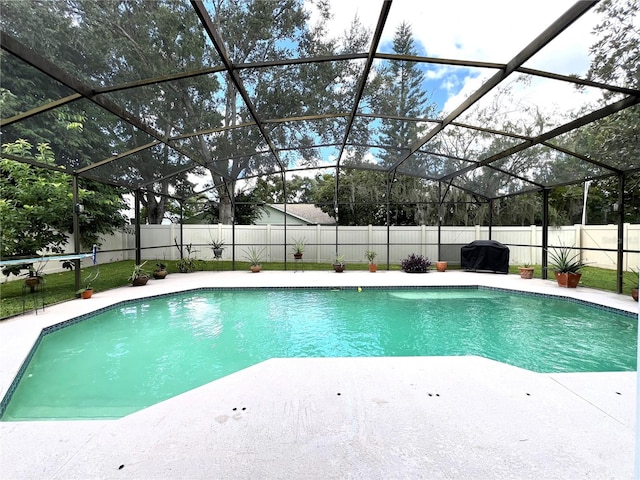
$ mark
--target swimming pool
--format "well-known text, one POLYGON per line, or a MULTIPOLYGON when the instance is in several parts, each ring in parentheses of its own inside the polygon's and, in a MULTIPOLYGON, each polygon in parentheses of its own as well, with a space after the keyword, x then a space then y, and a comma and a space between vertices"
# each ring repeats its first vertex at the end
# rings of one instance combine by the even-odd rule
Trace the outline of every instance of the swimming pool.
POLYGON ((79 418, 118 418, 272 357, 294 357, 478 355, 539 372, 624 371, 636 369, 637 320, 629 314, 543 296, 509 292, 483 287, 449 288, 373 289, 208 289, 124 303, 62 328, 54 327, 40 339, 17 382, 3 401, 3 420, 79 418))

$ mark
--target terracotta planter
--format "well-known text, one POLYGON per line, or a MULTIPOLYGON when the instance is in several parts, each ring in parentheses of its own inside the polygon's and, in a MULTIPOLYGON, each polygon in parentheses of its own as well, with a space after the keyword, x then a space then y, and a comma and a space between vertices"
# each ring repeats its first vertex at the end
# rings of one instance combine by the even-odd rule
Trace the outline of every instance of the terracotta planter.
POLYGON ((254 273, 259 273, 261 270, 261 265, 251 265, 250 268, 251 272, 254 273))
POLYGON ((636 301, 638 301, 638 295, 639 291, 638 288, 636 288, 631 290, 631 294, 632 298, 636 301))
POLYGON ((519 271, 521 278, 526 279, 531 279, 533 278, 534 268, 532 267, 519 267, 519 271))
POLYGON ((33 277, 27 277, 25 280, 25 284, 30 287, 34 287, 40 283, 40 277, 35 276, 33 277))
POLYGON ((447 261, 437 261, 436 264, 436 268, 438 272, 445 272, 447 268, 448 264, 447 261))
POLYGON ((369 272, 374 273, 377 271, 377 264, 371 263, 369 265, 369 272))
POLYGON ((576 288, 578 284, 582 274, 580 273, 572 273, 558 272, 554 272, 558 285, 558 286, 568 288, 576 288))
POLYGON ((139 276, 134 279, 131 283, 132 286, 142 286, 147 284, 149 277, 145 275, 141 276, 139 276))
POLYGON ((154 269, 153 274, 154 279, 163 279, 168 275, 168 271, 166 270, 155 270, 154 269))
POLYGON ((86 289, 82 292, 81 293, 81 298, 83 299, 87 299, 91 298, 93 293, 93 289, 86 289))

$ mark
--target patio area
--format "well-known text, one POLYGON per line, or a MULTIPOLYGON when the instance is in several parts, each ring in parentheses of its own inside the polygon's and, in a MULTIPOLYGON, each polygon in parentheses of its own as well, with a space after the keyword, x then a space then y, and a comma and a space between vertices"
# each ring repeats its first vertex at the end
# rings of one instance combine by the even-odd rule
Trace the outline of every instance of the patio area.
MULTIPOLYGON (((404 478, 633 478, 634 471, 636 372, 540 374, 474 356, 454 357, 412 357, 271 359, 116 421, 0 422, 0 470, 4 479, 52 479, 125 478, 129 479, 354 478, 379 479, 404 478)), ((576 298, 636 313, 639 306, 629 297, 585 288, 561 289, 549 280, 524 280, 516 276, 451 271, 418 275, 384 271, 374 273, 350 271, 340 274, 327 271, 264 271, 257 275, 246 272, 201 272, 169 275, 166 280, 149 282, 143 289, 126 287, 94 294, 93 298, 51 306, 40 312, 0 322, 0 388, 3 396, 42 328, 127 299, 205 287, 334 287, 482 285, 576 298)))

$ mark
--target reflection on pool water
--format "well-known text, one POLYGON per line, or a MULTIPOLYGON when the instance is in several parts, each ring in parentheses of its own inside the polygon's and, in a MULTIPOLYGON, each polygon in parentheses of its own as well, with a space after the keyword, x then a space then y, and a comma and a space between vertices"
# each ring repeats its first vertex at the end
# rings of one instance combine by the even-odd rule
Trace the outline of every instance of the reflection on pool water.
POLYGON ((636 370, 637 319, 629 315, 559 299, 480 288, 380 289, 268 289, 195 291, 124 304, 43 336, 7 406, 2 419, 118 418, 272 357, 434 356, 477 355, 539 372, 577 372, 636 370))

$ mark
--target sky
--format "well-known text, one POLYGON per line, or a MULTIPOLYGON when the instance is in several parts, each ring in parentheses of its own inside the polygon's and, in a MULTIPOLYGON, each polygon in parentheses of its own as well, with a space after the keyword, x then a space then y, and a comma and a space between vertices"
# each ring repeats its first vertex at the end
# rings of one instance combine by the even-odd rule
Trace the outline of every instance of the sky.
MULTIPOLYGON (((541 0, 534 2, 499 0, 450 0, 446 2, 422 0, 393 0, 379 50, 391 53, 391 42, 397 26, 404 21, 411 25, 420 55, 445 58, 506 63, 510 60, 574 4, 575 0, 541 0)), ((595 16, 591 10, 525 65, 529 67, 558 73, 584 75, 589 67, 588 47, 594 42, 590 33, 595 23, 595 16)), ((429 67, 429 89, 434 91, 433 99, 446 111, 450 111, 496 71, 490 69, 482 73, 468 69, 456 69, 446 66, 429 67)), ((338 35, 347 29, 354 15, 358 15, 363 24, 374 31, 383 4, 382 0, 333 0, 330 5, 335 16, 330 23, 331 35, 338 35)), ((554 103, 562 111, 585 101, 584 95, 568 95, 566 89, 559 89, 556 93, 548 88, 533 84, 521 95, 527 95, 526 101, 534 103, 554 103)))

